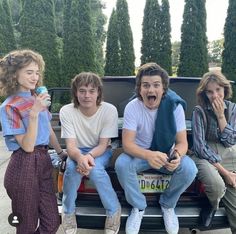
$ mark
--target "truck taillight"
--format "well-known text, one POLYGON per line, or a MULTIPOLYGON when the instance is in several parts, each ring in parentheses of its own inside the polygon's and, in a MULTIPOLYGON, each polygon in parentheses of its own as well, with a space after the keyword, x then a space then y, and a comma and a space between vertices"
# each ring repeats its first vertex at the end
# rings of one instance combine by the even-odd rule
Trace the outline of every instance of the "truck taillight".
MULTIPOLYGON (((78 192, 83 193, 97 193, 96 189, 94 185, 89 179, 89 178, 84 176, 82 179, 81 184, 78 190, 78 192)), ((63 192, 63 173, 59 172, 57 180, 58 184, 58 192, 61 193, 63 192)))
POLYGON ((78 190, 78 192, 83 193, 97 193, 96 189, 94 185, 89 179, 88 177, 83 177, 81 184, 78 190))
POLYGON ((194 183, 195 189, 197 193, 198 194, 202 196, 202 195, 205 196, 205 187, 203 183, 197 179, 196 179, 194 183))
POLYGON ((200 194, 205 194, 205 188, 204 184, 199 181, 198 188, 200 194))
POLYGON ((61 193, 62 193, 63 189, 63 175, 64 175, 61 171, 60 173, 59 171, 57 180, 58 184, 57 183, 58 187, 58 192, 61 193))

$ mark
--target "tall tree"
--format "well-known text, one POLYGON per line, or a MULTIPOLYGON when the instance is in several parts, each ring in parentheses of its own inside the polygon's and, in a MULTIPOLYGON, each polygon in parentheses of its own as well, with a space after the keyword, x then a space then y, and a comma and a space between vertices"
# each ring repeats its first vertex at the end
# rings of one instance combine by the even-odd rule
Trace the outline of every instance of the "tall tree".
POLYGON ((155 62, 159 64, 160 62, 160 48, 161 44, 160 37, 160 7, 158 1, 159 0, 146 0, 146 3, 144 11, 143 23, 142 32, 141 59, 141 64, 143 64, 149 62, 155 62))
POLYGON ((120 70, 119 68, 120 66, 120 52, 119 43, 118 39, 119 39, 117 28, 117 21, 116 12, 114 8, 111 15, 111 16, 109 20, 107 35, 106 52, 106 57, 105 62, 106 60, 105 67, 105 75, 111 75, 116 76, 121 74, 119 74, 120 70))
POLYGON ((94 42, 95 61, 96 71, 96 72, 102 76, 103 74, 104 76, 104 56, 103 47, 106 37, 106 33, 104 27, 106 23, 107 19, 102 10, 104 6, 105 5, 101 4, 101 0, 90 0, 91 2, 91 10, 92 22, 92 26, 93 38, 97 39, 94 42))
POLYGON ((162 0, 160 15, 160 60, 159 65, 163 67, 169 74, 170 75, 172 75, 172 63, 171 56, 172 52, 171 45, 171 30, 169 6, 169 1, 167 0, 162 0))
POLYGON ((56 39, 57 39, 55 28, 54 19, 54 0, 23 0, 23 8, 22 15, 20 21, 20 32, 21 30, 20 47, 23 48, 27 48, 32 49, 42 54, 46 64, 45 77, 45 81, 46 85, 50 87, 55 86, 60 86, 60 63, 59 59, 56 39))
POLYGON ((22 10, 22 1, 14 0, 9 0, 9 4, 12 16, 13 25, 14 24, 15 24, 19 23, 20 15, 20 14, 22 10))
POLYGON ((83 71, 89 71, 96 72, 95 56, 94 43, 94 39, 92 29, 90 1, 84 0, 66 0, 66 8, 70 9, 70 18, 68 13, 67 16, 69 17, 65 19, 64 26, 64 55, 64 65, 65 69, 66 85, 68 85, 73 77, 77 74, 83 71))
POLYGON ((91 10, 89 1, 85 0, 78 0, 78 13, 79 39, 79 51, 80 55, 79 64, 80 71, 91 71, 96 72, 95 59, 94 39, 92 29, 91 14, 91 10))
POLYGON ((63 29, 63 44, 62 65, 62 82, 63 86, 70 86, 70 81, 76 73, 76 65, 74 66, 75 61, 77 61, 76 55, 74 54, 77 49, 77 40, 76 33, 78 29, 78 22, 76 17, 77 13, 77 3, 73 1, 73 9, 72 6, 72 1, 74 0, 65 0, 64 8, 63 29), (71 21, 75 16, 74 24, 72 25, 71 26, 71 21))
POLYGON ((127 1, 125 0, 117 0, 116 6, 117 22, 118 33, 119 37, 120 51, 120 75, 133 75, 135 70, 135 58, 133 44, 133 37, 130 24, 130 20, 128 12, 128 8, 127 1))
POLYGON ((62 37, 63 29, 63 14, 64 4, 65 0, 52 0, 54 1, 55 9, 55 26, 56 32, 58 36, 62 37))
POLYGON ((0 2, 0 57, 9 52, 12 50, 16 49, 16 43, 14 33, 13 24, 10 9, 8 0, 3 0, 1 1, 0 2))
POLYGON ((206 0, 199 0, 201 1, 196 0, 196 3, 198 11, 198 19, 201 26, 201 33, 200 35, 201 45, 199 49, 201 50, 201 60, 202 72, 204 73, 208 71, 208 41, 206 33, 207 29, 206 28, 206 20, 207 16, 206 13, 206 9, 205 4, 206 6, 206 0))
POLYGON ((63 54, 63 68, 64 66, 63 72, 63 76, 64 84, 68 86, 70 85, 70 82, 73 77, 81 71, 79 67, 80 63, 79 62, 80 58, 79 47, 79 39, 80 41, 79 34, 78 5, 78 1, 76 0, 66 0, 64 18, 64 26, 63 24, 64 32, 63 37, 64 41, 63 54))
POLYGON ((23 0, 22 1, 14 0, 9 0, 10 11, 12 16, 13 26, 14 30, 14 34, 16 42, 16 46, 18 47, 20 39, 20 35, 22 34, 20 34, 19 25, 20 17, 22 10, 22 2, 23 0))
POLYGON ((208 71, 207 56, 207 50, 206 27, 206 19, 205 0, 185 0, 185 5, 183 19, 183 23, 181 29, 182 32, 181 37, 180 60, 178 71, 178 76, 197 76, 195 77, 201 76, 208 71))
POLYGON ((234 0, 229 0, 229 4, 228 7, 226 20, 224 28, 224 49, 222 55, 222 71, 226 76, 229 79, 236 81, 236 46, 235 42, 236 34, 236 1, 234 0))

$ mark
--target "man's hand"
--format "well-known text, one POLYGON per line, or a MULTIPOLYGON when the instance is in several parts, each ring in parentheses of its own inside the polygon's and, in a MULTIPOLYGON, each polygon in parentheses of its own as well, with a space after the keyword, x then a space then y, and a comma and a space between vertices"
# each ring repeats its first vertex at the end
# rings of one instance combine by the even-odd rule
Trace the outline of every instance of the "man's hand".
POLYGON ((181 156, 180 158, 179 154, 175 154, 175 159, 170 161, 170 162, 167 161, 165 165, 165 168, 170 171, 174 171, 179 165, 181 160, 181 156))
POLYGON ((77 163, 77 172, 78 172, 82 175, 88 176, 91 170, 95 165, 94 159, 91 155, 87 154, 85 155, 83 155, 78 158, 77 163))
POLYGON ((159 169, 166 164, 168 158, 167 154, 163 153, 159 151, 149 151, 147 155, 146 156, 148 162, 151 167, 155 169, 159 169))

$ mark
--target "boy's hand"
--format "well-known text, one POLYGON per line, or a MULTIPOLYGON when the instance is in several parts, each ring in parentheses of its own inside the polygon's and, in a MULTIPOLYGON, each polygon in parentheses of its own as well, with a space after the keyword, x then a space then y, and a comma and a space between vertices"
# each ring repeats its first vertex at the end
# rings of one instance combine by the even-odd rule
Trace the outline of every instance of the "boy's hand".
POLYGON ((167 159, 167 157, 168 159, 167 154, 163 153, 159 151, 149 151, 147 155, 147 160, 149 164, 152 168, 159 169, 166 164, 167 159))
POLYGON ((88 176, 91 170, 95 165, 94 159, 91 155, 88 154, 80 156, 78 160, 77 161, 77 171, 81 174, 87 176, 88 176))
POLYGON ((176 153, 175 156, 176 157, 172 160, 168 162, 168 161, 166 162, 165 167, 166 169, 170 171, 174 171, 179 165, 181 160, 181 156, 180 158, 179 154, 176 153))

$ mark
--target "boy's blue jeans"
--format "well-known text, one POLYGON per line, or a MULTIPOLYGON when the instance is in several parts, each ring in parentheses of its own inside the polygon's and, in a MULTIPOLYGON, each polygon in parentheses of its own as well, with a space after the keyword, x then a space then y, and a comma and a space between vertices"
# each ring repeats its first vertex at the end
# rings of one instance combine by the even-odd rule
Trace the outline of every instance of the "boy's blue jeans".
MULTIPOLYGON (((141 172, 147 170, 151 168, 147 161, 142 159, 133 157, 123 153, 118 158, 115 164, 115 168, 119 181, 125 192, 126 199, 130 205, 140 210, 144 210, 147 205, 146 201, 145 196, 141 193, 137 176, 137 172, 141 172)), ((197 169, 194 162, 187 156, 183 156, 180 164, 175 171, 171 172, 163 167, 157 170, 157 172, 161 172, 166 174, 170 174, 172 175, 169 186, 162 194, 159 201, 160 205, 166 208, 175 208, 177 202, 180 196, 188 187, 194 179, 197 173, 197 169)))
MULTIPOLYGON (((100 197, 102 203, 106 211, 107 216, 113 215, 117 211, 120 206, 117 196, 113 188, 111 183, 110 178, 105 169, 107 166, 112 153, 110 149, 108 149, 100 156, 95 158, 95 167, 90 171, 89 178, 94 184, 100 197)), ((68 157, 66 166, 66 170, 64 174, 63 193, 63 210, 65 214, 71 214, 75 212, 75 203, 77 196, 77 191, 81 183, 82 175, 76 171, 77 163, 73 160, 68 157)), ((89 152, 92 148, 80 148, 82 154, 89 152)))

